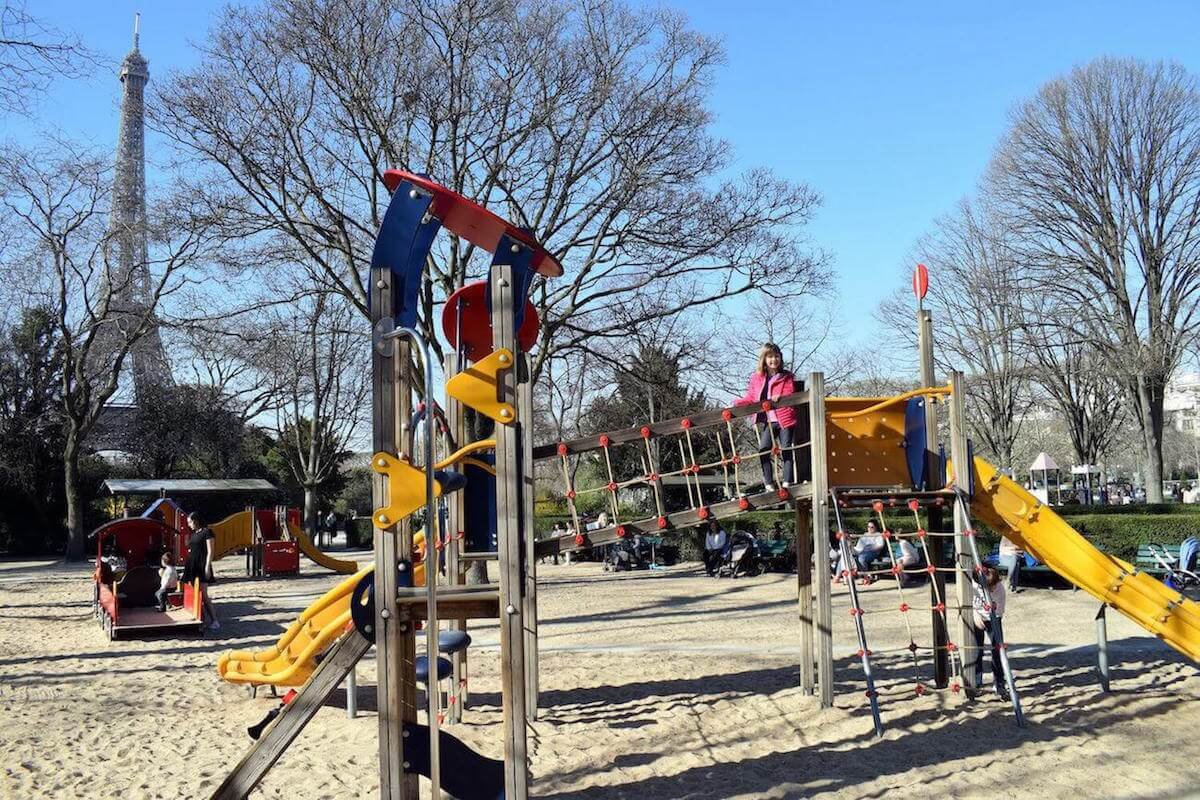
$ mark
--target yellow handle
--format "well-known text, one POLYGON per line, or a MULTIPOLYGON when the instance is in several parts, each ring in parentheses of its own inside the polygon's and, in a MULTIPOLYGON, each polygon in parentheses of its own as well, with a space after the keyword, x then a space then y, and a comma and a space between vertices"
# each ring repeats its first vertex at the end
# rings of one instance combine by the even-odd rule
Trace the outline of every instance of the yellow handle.
POLYGON ((951 392, 950 385, 942 387, 932 387, 916 389, 890 398, 886 398, 871 406, 860 410, 832 413, 828 416, 833 419, 847 419, 875 412, 889 406, 904 402, 914 397, 923 396, 949 396, 951 392))

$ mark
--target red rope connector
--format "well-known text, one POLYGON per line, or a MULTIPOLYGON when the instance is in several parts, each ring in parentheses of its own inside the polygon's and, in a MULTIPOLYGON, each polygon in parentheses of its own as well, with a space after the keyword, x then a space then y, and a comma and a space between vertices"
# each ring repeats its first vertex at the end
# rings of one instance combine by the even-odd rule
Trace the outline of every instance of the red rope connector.
POLYGON ((850 614, 852 617, 859 616, 863 615, 863 609, 856 607, 852 607, 850 610, 850 614))
POLYGON ((772 402, 768 400, 761 403, 761 407, 763 411, 768 411, 772 410, 773 406, 772 402))
POLYGON ((748 499, 744 497, 740 497, 738 501, 738 506, 740 510, 744 511, 750 509, 750 503, 748 499))
POLYGON ((877 500, 872 503, 872 507, 875 512, 880 514, 883 510, 884 506, 882 501, 877 500))
POLYGON ((917 683, 915 689, 917 695, 922 695, 925 693, 926 689, 924 685, 920 683, 917 683))
POLYGON ((864 691, 864 696, 868 698, 868 699, 873 697, 879 694, 875 691, 869 690, 864 691))
POLYGON ((699 475, 701 469, 698 464, 693 463, 689 468, 692 474, 699 475))
POLYGON ((611 492, 615 493, 617 491, 618 487, 617 483, 614 481, 607 484, 607 489, 611 492))
POLYGON ((856 657, 860 658, 864 657, 865 653, 864 649, 859 649, 856 654, 856 657))
POLYGON ((576 498, 576 494, 575 490, 571 489, 567 491, 566 496, 569 499, 573 500, 576 498))
POLYGON ((658 529, 665 529, 669 527, 668 519, 664 516, 660 516, 657 521, 658 529))
POLYGON ((898 576, 902 573, 902 568, 898 565, 893 565, 890 570, 891 574, 894 576, 898 576))
POLYGON ((959 649, 956 644, 952 642, 947 642, 947 650, 950 652, 955 652, 959 649))
POLYGON ((643 438, 646 439, 650 438, 651 434, 651 429, 647 426, 641 426, 640 433, 643 438))
POLYGON ((627 533, 625 526, 617 526, 616 533, 617 538, 625 538, 627 533))
POLYGON ((962 534, 966 537, 974 537, 976 532, 972 529, 966 529, 962 534))
POLYGON ((683 417, 680 422, 681 428, 686 429, 691 429, 693 422, 687 417, 683 417))
POLYGON ((908 505, 909 509, 915 512, 919 510, 919 502, 916 498, 908 500, 908 505))
POLYGON ((785 500, 790 498, 790 493, 788 489, 784 488, 780 488, 777 493, 779 498, 785 500))
POLYGON ((841 541, 845 539, 847 535, 845 531, 840 530, 836 532, 836 540, 841 541))
POLYGON ((946 611, 946 607, 944 602, 940 602, 933 608, 940 613, 944 613, 946 611))
POLYGON ((701 506, 697 511, 698 518, 703 520, 709 518, 709 511, 707 507, 701 506))
POLYGON ((910 642, 907 648, 909 651, 915 653, 918 648, 917 644, 913 641, 910 640, 910 642))
POLYGON ((660 478, 659 473, 655 472, 647 476, 647 479, 652 482, 657 482, 660 478))
POLYGON ((732 420, 733 416, 731 409, 723 409, 721 415, 723 420, 727 422, 732 420))
POLYGON ((950 687, 951 691, 956 694, 960 692, 961 687, 958 682, 953 682, 950 687))
POLYGON ((919 529, 915 532, 919 540, 922 540, 926 538, 927 533, 925 529, 919 529))
POLYGON ((601 435, 598 440, 600 447, 608 447, 611 441, 609 435, 601 435))
POLYGON ((926 569, 928 573, 932 576, 936 573, 936 567, 933 565, 929 565, 926 569))
POLYGON ((883 537, 886 541, 891 539, 893 534, 890 530, 885 529, 882 534, 883 537))
POLYGON ((905 612, 909 611, 910 607, 906 602, 902 602, 899 607, 900 612, 905 612))
POLYGON ((557 448, 557 452, 559 456, 566 456, 568 453, 568 446, 564 443, 560 442, 557 448))
POLYGON ((575 536, 574 540, 576 547, 583 547, 585 543, 586 539, 584 535, 580 533, 575 536))
POLYGON ((731 460, 733 464, 738 465, 741 463, 741 457, 737 455, 734 455, 731 460))

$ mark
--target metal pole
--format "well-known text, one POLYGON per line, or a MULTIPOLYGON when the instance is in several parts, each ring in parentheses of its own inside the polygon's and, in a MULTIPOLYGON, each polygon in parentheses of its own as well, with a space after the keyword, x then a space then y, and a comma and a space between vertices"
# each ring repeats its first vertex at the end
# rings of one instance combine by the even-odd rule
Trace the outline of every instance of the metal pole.
POLYGON ((1106 606, 1102 603, 1095 617, 1098 649, 1098 667, 1100 684, 1103 692, 1107 693, 1111 691, 1110 686, 1110 677, 1108 651, 1108 642, 1106 624, 1106 606))
MULTIPOLYGON (((947 647, 949 639, 944 617, 935 608, 945 595, 944 573, 935 572, 930 581, 931 626, 933 637, 934 685, 940 688, 948 686, 951 672, 947 647)), ((920 362, 920 381, 924 389, 936 386, 934 354, 934 341, 931 312, 922 308, 922 302, 919 297, 917 315, 920 362)), ((937 417, 935 407, 936 397, 928 396, 923 398, 926 433, 926 452, 925 456, 926 488, 940 489, 943 477, 939 474, 934 481, 934 472, 940 470, 940 458, 936 451, 938 438, 937 417)), ((931 554, 934 567, 945 566, 945 557, 940 540, 934 540, 931 554)), ((936 514, 931 510, 929 517, 929 529, 940 530, 942 520, 940 510, 936 514)))
MULTIPOLYGON (((828 475, 824 379, 822 373, 815 372, 810 375, 809 411, 810 415, 810 454, 812 461, 812 479, 813 551, 824 553, 828 548, 828 475)), ((833 707, 833 672, 831 579, 828 558, 815 558, 816 612, 814 622, 817 651, 817 672, 822 708, 833 707)))
POLYGON ((355 719, 357 715, 357 691, 356 666, 351 668, 347 676, 346 683, 346 708, 348 718, 355 719))

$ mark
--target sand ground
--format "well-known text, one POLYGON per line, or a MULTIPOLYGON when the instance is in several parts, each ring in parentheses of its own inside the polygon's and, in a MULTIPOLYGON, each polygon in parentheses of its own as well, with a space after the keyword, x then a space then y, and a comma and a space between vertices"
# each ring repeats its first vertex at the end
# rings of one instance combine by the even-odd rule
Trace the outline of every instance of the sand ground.
MULTIPOLYGON (((1005 626, 1028 726, 1019 729, 1007 704, 989 695, 970 702, 959 693, 914 694, 915 683, 932 678, 928 655, 913 663, 895 585, 881 582, 864 593, 865 623, 880 682, 884 737, 873 734, 845 589, 834 593, 835 707, 827 710, 797 688, 799 643, 794 575, 714 581, 689 565, 658 572, 608 575, 595 563, 540 567, 542 717, 530 727, 532 795, 544 798, 837 798, 936 797, 1141 798, 1200 797, 1200 674, 1195 666, 1114 612, 1108 613, 1114 677, 1112 694, 1102 694, 1094 676, 1096 603, 1081 592, 1040 587, 1011 597, 1005 626)), ((205 638, 108 642, 92 617, 88 567, 36 562, 0 563, 0 796, 18 798, 205 798, 250 744, 244 730, 275 702, 220 682, 214 667, 220 651, 268 645, 307 604, 338 579, 306 563, 300 577, 248 580, 233 561, 219 564, 215 598, 225 626, 205 638)), ((359 667, 359 717, 348 720, 339 690, 267 777, 255 798, 345 798, 377 796, 377 774, 373 656, 359 667)), ((501 756, 496 625, 473 628, 471 709, 453 733, 491 756, 501 756)), ((930 642, 928 612, 909 614, 916 642, 930 642)), ((924 589, 909 591, 909 603, 928 597, 924 589)))

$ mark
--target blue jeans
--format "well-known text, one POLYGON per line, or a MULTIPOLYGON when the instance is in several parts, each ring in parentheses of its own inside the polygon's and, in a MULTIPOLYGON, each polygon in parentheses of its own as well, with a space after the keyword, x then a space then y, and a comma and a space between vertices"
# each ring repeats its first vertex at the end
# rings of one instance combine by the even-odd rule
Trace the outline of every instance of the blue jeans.
POLYGON ((998 641, 999 637, 997 631, 993 629, 993 621, 988 619, 984 628, 974 627, 975 641, 977 647, 975 665, 977 685, 982 685, 982 673, 983 647, 985 632, 990 640, 993 680, 996 687, 1006 687, 1006 684, 998 641))
POLYGON ((776 442, 781 449, 782 475, 781 481, 792 483, 796 481, 793 465, 795 455, 791 449, 794 438, 794 428, 784 428, 774 421, 766 424, 758 424, 759 440, 758 447, 762 469, 764 484, 775 484, 774 458, 770 451, 776 442))
POLYGON ((1024 564, 1024 554, 1018 554, 1016 555, 1002 555, 999 559, 999 563, 1008 573, 1008 589, 1013 592, 1019 588, 1019 579, 1021 570, 1024 564))

